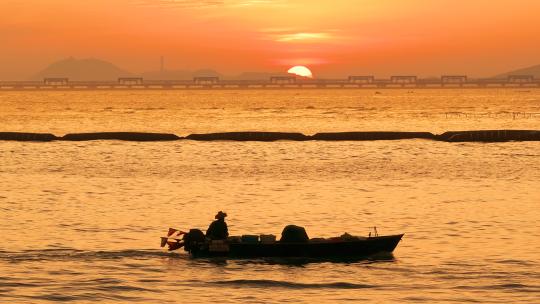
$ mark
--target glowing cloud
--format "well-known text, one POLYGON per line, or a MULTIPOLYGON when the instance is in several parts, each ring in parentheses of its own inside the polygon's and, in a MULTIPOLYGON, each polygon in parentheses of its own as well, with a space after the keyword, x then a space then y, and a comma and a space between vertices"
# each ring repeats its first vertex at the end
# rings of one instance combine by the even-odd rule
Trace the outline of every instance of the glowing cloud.
POLYGON ((287 34, 277 35, 276 37, 276 41, 283 42, 310 42, 323 40, 327 40, 333 38, 327 33, 290 33, 292 34, 287 34))

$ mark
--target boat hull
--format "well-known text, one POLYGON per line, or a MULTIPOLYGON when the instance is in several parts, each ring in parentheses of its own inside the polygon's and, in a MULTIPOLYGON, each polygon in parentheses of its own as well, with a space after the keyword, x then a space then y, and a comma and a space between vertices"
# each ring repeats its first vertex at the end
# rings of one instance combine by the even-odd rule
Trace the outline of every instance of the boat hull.
POLYGON ((275 257, 296 257, 319 258, 363 257, 381 253, 392 253, 403 236, 403 234, 398 235, 373 237, 357 240, 348 240, 327 242, 285 243, 278 242, 266 244, 262 243, 229 243, 228 250, 214 251, 209 249, 207 245, 188 250, 193 257, 221 257, 244 258, 275 257))

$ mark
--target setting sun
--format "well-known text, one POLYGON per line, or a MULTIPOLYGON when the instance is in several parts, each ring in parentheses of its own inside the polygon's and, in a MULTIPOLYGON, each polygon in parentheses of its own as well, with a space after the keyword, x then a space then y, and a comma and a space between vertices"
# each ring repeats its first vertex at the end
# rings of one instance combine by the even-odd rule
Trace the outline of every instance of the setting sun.
POLYGON ((304 77, 313 78, 313 74, 312 73, 307 67, 303 66, 294 66, 287 71, 288 73, 293 74, 304 77))

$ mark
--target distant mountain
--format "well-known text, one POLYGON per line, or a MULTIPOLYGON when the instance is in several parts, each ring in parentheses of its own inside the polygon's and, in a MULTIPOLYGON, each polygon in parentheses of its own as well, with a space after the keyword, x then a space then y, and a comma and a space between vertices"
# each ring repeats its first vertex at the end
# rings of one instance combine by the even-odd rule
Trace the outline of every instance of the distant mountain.
POLYGON ((540 78, 540 65, 536 65, 529 67, 520 69, 505 73, 495 76, 497 78, 506 78, 510 75, 532 75, 536 78, 540 78))
POLYGON ((149 80, 190 80, 196 77, 214 77, 212 76, 223 78, 223 75, 214 70, 208 69, 202 69, 200 70, 191 71, 187 70, 174 70, 154 71, 146 72, 142 74, 142 78, 149 80))
POLYGON ((119 68, 111 63, 97 59, 85 59, 67 58, 53 63, 37 74, 31 79, 38 80, 49 77, 68 77, 70 80, 81 81, 116 80, 120 77, 133 76, 133 74, 119 68))
POLYGON ((234 76, 222 74, 212 69, 186 70, 175 70, 153 71, 145 72, 141 74, 134 74, 121 69, 110 62, 92 58, 88 59, 67 58, 53 63, 32 77, 32 80, 43 80, 44 78, 59 77, 63 78, 66 77, 74 81, 115 81, 120 77, 142 77, 146 80, 191 80, 195 77, 201 77, 214 76, 223 79, 246 80, 267 80, 274 76, 286 76, 290 74, 279 72, 272 73, 264 72, 245 72, 234 76))

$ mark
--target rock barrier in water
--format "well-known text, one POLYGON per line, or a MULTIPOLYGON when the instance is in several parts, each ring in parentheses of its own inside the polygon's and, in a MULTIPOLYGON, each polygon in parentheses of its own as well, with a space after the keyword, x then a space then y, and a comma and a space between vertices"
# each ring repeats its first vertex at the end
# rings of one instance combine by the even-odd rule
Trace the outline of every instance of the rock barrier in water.
POLYGON ((540 141, 540 131, 532 130, 479 130, 477 131, 453 131, 444 133, 436 136, 437 139, 448 142, 494 142, 517 141, 540 141))
POLYGON ((331 141, 359 141, 382 140, 389 140, 412 139, 435 139, 435 135, 431 133, 427 132, 336 132, 332 133, 318 133, 310 137, 312 140, 331 141))
POLYGON ((0 132, 0 140, 25 141, 51 141, 55 140, 74 141, 105 140, 144 141, 171 141, 185 139, 199 141, 257 141, 268 142, 281 140, 300 141, 316 140, 321 141, 364 141, 385 140, 428 139, 449 142, 494 142, 517 141, 540 141, 540 131, 536 130, 478 130, 476 131, 451 131, 437 135, 427 132, 340 132, 320 133, 310 136, 299 133, 275 132, 232 132, 197 134, 192 134, 185 137, 180 137, 174 134, 163 133, 117 132, 72 133, 59 137, 49 133, 2 132, 0 132))
POLYGON ((185 139, 200 141, 262 141, 266 142, 282 140, 301 141, 309 140, 309 137, 303 134, 299 133, 271 132, 227 132, 223 133, 192 134, 188 135, 185 139))
POLYGON ((97 132, 95 133, 75 133, 67 134, 60 138, 60 140, 71 141, 77 141, 100 140, 112 140, 135 141, 169 141, 178 140, 182 138, 174 134, 162 133, 151 133, 129 132, 97 132))
POLYGON ((52 141, 58 139, 55 135, 48 133, 35 133, 15 132, 0 132, 0 140, 21 141, 34 141, 45 142, 52 141))

